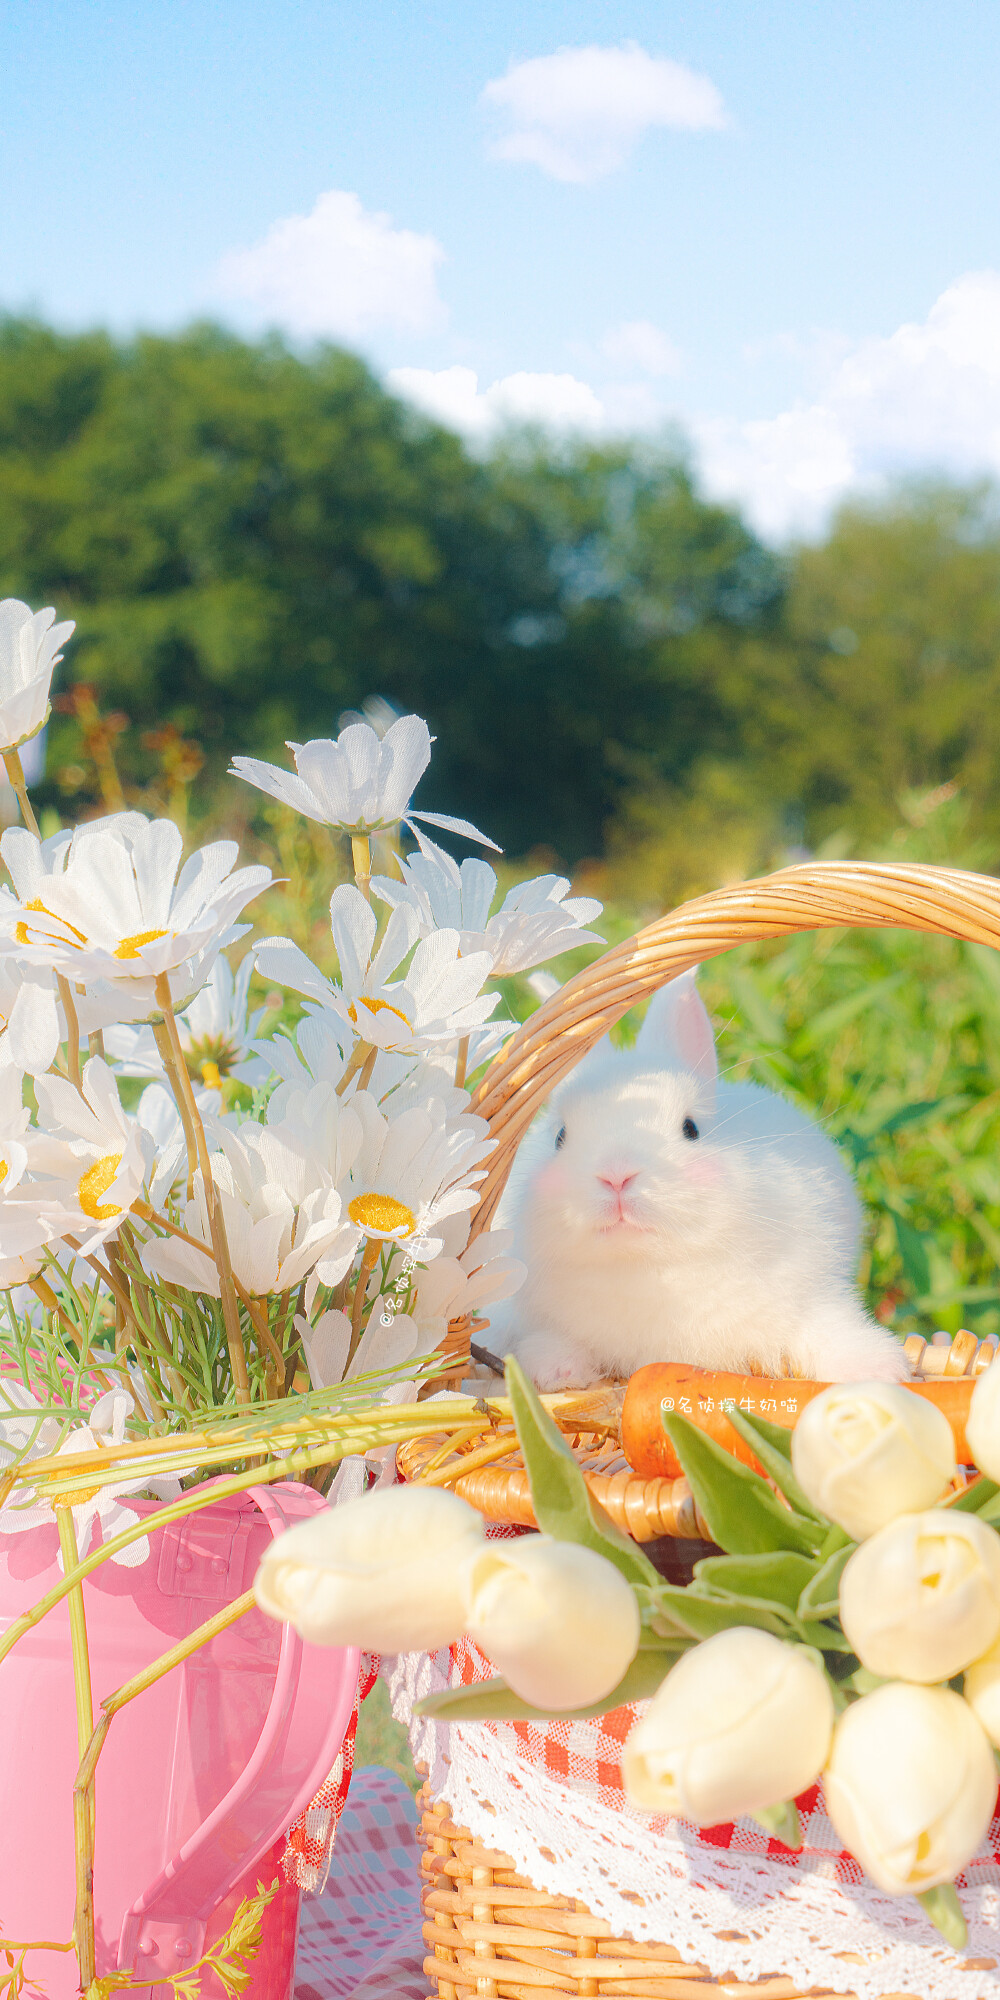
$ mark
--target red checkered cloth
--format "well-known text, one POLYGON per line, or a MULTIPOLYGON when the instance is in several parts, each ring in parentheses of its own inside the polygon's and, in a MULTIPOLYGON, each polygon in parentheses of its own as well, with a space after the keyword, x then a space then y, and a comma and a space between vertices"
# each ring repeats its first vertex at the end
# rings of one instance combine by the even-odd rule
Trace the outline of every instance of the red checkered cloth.
POLYGON ((339 1822, 343 1813, 351 1783, 360 1706, 373 1687, 378 1673, 379 1655, 362 1654, 358 1682, 353 1709, 341 1750, 332 1770, 302 1815, 289 1831, 282 1864, 286 1879, 311 1894, 322 1889, 328 1875, 339 1822))
MULTIPOLYGON (((622 1784, 621 1749, 641 1710, 634 1704, 625 1704, 599 1717, 583 1721, 555 1719, 543 1724, 524 1720, 483 1724, 514 1759, 597 1801, 605 1810, 630 1811, 622 1784)), ((750 1818, 701 1830, 684 1822, 686 1834, 708 1846, 783 1863, 791 1870, 820 1860, 832 1865, 836 1880, 848 1886, 866 1881, 861 1865, 843 1847, 824 1808, 821 1787, 815 1784, 797 1799, 803 1837, 803 1848, 792 1851, 750 1818)), ((450 1648, 452 1685, 470 1685, 492 1677, 496 1669, 474 1643, 465 1637, 450 1648)), ((996 1810, 984 1845, 956 1881, 959 1887, 995 1881, 1000 1855, 1000 1810, 996 1810)), ((663 1817, 642 1815, 651 1832, 664 1832, 671 1823, 663 1817)))
POLYGON ((420 1896, 421 1888, 416 1802, 399 1777, 378 1767, 356 1772, 349 1802, 341 1815, 328 1883, 323 1895, 303 1902, 296 1969, 295 2000, 425 2000, 427 1986, 423 1971, 424 1952, 420 1896))

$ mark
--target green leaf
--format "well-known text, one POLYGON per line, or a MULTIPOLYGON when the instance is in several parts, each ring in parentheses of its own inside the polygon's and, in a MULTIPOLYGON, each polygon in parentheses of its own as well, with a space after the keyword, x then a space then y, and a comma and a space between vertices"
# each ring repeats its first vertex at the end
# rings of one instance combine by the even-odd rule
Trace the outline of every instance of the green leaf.
MULTIPOLYGON (((822 1523, 825 1532, 830 1523, 808 1499, 791 1468, 790 1457, 790 1433, 781 1433, 789 1439, 788 1450, 778 1448, 760 1428, 761 1420, 752 1414, 734 1407, 725 1409, 727 1420, 754 1452, 773 1482, 800 1514, 822 1523)), ((766 1431, 775 1431, 779 1427, 767 1425, 766 1431)))
POLYGON ((968 1941, 967 1925, 954 1884, 943 1884, 917 1895, 917 1899, 931 1922, 957 1952, 964 1950, 968 1941))
POLYGON ((792 1617, 779 1607, 767 1602, 756 1603, 745 1597, 713 1595, 699 1590, 696 1585, 681 1586, 661 1583, 659 1591, 649 1594, 655 1605, 666 1613, 673 1627, 700 1641, 732 1627, 748 1626, 766 1631, 779 1638, 788 1638, 793 1625, 792 1617))
POLYGON ((815 1522, 784 1506, 760 1476, 739 1462, 694 1425, 678 1414, 661 1411, 661 1420, 684 1471, 713 1540, 728 1554, 756 1554, 785 1549, 811 1555, 819 1548, 824 1532, 815 1522))
POLYGON ((1000 1492, 1000 1487, 984 1475, 980 1475, 955 1499, 946 1503, 951 1511, 964 1511, 980 1513, 995 1500, 1000 1492))
MULTIPOLYGON (((768 1444, 790 1464, 792 1444, 792 1430, 773 1424, 758 1414, 739 1411, 740 1416, 748 1416, 755 1429, 757 1436, 768 1444)), ((748 1440, 756 1451, 756 1440, 748 1440)), ((727 1418, 731 1413, 727 1407, 726 1412, 727 1418)))
POLYGON ((708 1589, 730 1595, 745 1595, 758 1602, 770 1600, 799 1615, 800 1600, 817 1571, 816 1561, 792 1551, 778 1550, 756 1555, 726 1555, 703 1558, 694 1567, 695 1578, 708 1589))
POLYGON ((455 1722, 517 1720, 543 1720, 568 1715, 581 1719, 602 1715, 623 1704, 650 1698, 657 1692, 670 1668, 688 1647, 688 1641, 680 1641, 676 1645, 638 1652, 620 1682, 601 1702, 584 1709, 572 1710, 538 1709, 516 1695, 500 1677, 466 1687, 445 1690, 422 1699, 414 1705, 414 1715, 455 1722))
POLYGON ((507 1390, 529 1481, 534 1511, 540 1529, 555 1539, 570 1541, 590 1548, 614 1564, 631 1584, 656 1584, 659 1578, 653 1565, 631 1538, 621 1533, 591 1493, 570 1448, 514 1356, 507 1355, 505 1367, 507 1390))
POLYGON ((818 1553, 821 1562, 825 1562, 831 1556, 844 1548, 856 1546, 843 1528, 834 1523, 830 1527, 818 1553))
POLYGON ((750 1816, 772 1836, 780 1841, 790 1850, 799 1850, 804 1846, 800 1818, 794 1801, 788 1801, 755 1811, 750 1816))
POLYGON ((804 1586, 796 1607, 799 1618, 820 1620, 837 1617, 839 1613, 839 1586, 842 1573, 856 1546, 852 1541, 831 1555, 804 1586))

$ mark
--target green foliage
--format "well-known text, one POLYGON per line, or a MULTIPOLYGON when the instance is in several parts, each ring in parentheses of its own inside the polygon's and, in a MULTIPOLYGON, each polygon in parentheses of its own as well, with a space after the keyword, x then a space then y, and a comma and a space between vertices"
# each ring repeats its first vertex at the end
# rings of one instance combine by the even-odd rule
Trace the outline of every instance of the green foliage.
MULTIPOLYGON (((56 605, 79 623, 64 678, 90 681, 143 730, 168 724, 204 746, 209 781, 234 749, 278 754, 285 739, 332 733, 341 711, 376 693, 427 716, 440 744, 422 802, 479 818, 515 853, 542 841, 571 861, 602 850, 607 821, 637 787, 685 784, 698 758, 738 758, 765 727, 750 644, 772 626, 781 588, 780 569, 733 513, 700 501, 679 455, 577 445, 554 457, 527 443, 480 464, 449 434, 391 398, 354 356, 327 347, 302 360, 273 338, 251 346, 211 326, 119 345, 102 335, 66 337, 25 321, 0 324, 0 592, 56 605)), ((50 762, 69 796, 80 769, 77 731, 57 717, 50 762)), ((232 814, 257 810, 244 792, 232 814)))
POLYGON ((580 1543, 610 1561, 633 1584, 656 1584, 657 1572, 634 1540, 617 1528, 591 1493, 573 1453, 513 1354, 506 1356, 506 1388, 532 1494, 532 1503, 539 1528, 556 1539, 580 1543))

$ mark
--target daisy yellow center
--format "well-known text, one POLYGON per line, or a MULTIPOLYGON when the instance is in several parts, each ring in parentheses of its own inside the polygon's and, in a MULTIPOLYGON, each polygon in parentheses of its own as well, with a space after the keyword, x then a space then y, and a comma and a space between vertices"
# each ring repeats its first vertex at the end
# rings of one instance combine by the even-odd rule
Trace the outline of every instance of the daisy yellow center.
MULTIPOLYGON (((375 1015, 383 1011, 387 1011, 393 1014, 409 1029, 412 1025, 406 1015, 400 1010, 383 999, 377 998, 370 999, 362 995, 360 1003, 370 1014, 375 1015)), ((348 1008, 348 1014, 354 1024, 358 1025, 358 1012, 353 1002, 348 1008)))
POLYGON ((5 1161, 0 1161, 0 1184, 5 1179, 8 1173, 8 1163, 5 1161))
POLYGON ((113 955, 120 960, 128 960, 137 958, 140 947, 168 935, 167 930, 155 928, 123 938, 113 955))
POLYGON ((212 1060, 207 1060, 201 1063, 201 1077, 206 1088, 217 1090, 221 1088, 222 1080, 218 1063, 212 1060))
MULTIPOLYGON (((17 943, 25 944, 31 941, 31 928, 26 922, 19 922, 15 929, 17 943)), ((24 906, 27 911, 41 913, 53 918, 55 914, 48 910, 40 898, 34 898, 24 906)), ((85 934, 63 919, 54 919, 63 922, 67 930, 81 943, 85 943, 85 934)))
POLYGON ((398 1232, 404 1235, 412 1233, 416 1226, 416 1218, 407 1206, 392 1196, 375 1192, 370 1192, 356 1197, 348 1204, 348 1213, 352 1222, 362 1230, 380 1233, 398 1232))
POLYGON ((101 1200, 116 1176, 122 1158, 122 1154, 109 1154, 94 1161, 78 1182, 77 1197, 81 1210, 92 1219, 103 1222, 122 1212, 115 1204, 103 1204, 101 1200))

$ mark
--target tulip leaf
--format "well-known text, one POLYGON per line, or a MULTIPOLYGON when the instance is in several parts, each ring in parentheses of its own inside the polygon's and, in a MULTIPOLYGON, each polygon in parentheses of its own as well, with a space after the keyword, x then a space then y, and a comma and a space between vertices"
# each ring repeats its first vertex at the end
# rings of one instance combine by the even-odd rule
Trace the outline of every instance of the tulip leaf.
POLYGON ((765 1601, 756 1602, 746 1597, 713 1595, 699 1590, 696 1585, 681 1586, 662 1583, 655 1595, 655 1604, 663 1608, 672 1624, 701 1641, 733 1627, 748 1626, 767 1631, 778 1638, 788 1638, 797 1625, 792 1616, 780 1607, 765 1601))
POLYGON ((849 1542, 846 1547, 836 1550, 822 1565, 804 1586, 796 1607, 799 1618, 819 1620, 838 1617, 839 1612, 839 1587, 842 1574, 847 1562, 855 1551, 855 1544, 849 1542))
POLYGON ((918 1895, 917 1899, 931 1922, 956 1951, 963 1951, 968 1941, 967 1926, 954 1883, 939 1885, 918 1895))
POLYGON ((1000 1494, 1000 1487, 984 1475, 979 1475, 953 1500, 945 1502, 952 1511, 968 1511, 982 1514, 1000 1494))
MULTIPOLYGON (((785 1427, 773 1424, 758 1414, 745 1411, 737 1407, 737 1414, 750 1422, 757 1436, 785 1459, 787 1463, 791 1463, 791 1447, 792 1431, 785 1427)), ((726 1406, 725 1413, 728 1418, 732 1415, 732 1411, 726 1406)), ((747 1439, 755 1449, 756 1439, 747 1439)))
POLYGON ((707 1590, 733 1595, 745 1595, 757 1601, 770 1600, 799 1615, 800 1599, 817 1572, 816 1562, 803 1555, 788 1550, 775 1550, 763 1554, 738 1556, 728 1555, 704 1558, 694 1565, 694 1576, 707 1590))
POLYGON ((754 1555, 776 1550, 787 1550, 814 1555, 825 1537, 826 1527, 784 1505, 763 1479, 681 1415, 661 1411, 661 1421, 693 1490, 694 1497, 713 1539, 729 1555, 754 1555))
POLYGON ((750 1816, 771 1835, 792 1851, 800 1850, 804 1844, 799 1814, 794 1801, 787 1801, 753 1812, 750 1816))
POLYGON ((468 1686, 444 1690, 423 1698, 414 1705, 414 1714, 423 1718, 456 1722, 526 1720, 545 1720, 560 1716, 585 1719, 602 1715, 623 1704, 649 1699, 657 1692, 670 1668, 689 1645, 684 1640, 654 1651, 645 1648, 637 1653, 622 1679, 602 1701, 589 1707, 570 1711, 535 1707, 516 1694, 501 1677, 468 1686))
POLYGON ((726 1419, 753 1451, 778 1489, 800 1514, 823 1524, 824 1530, 829 1526, 828 1520, 809 1500, 795 1476, 790 1463, 790 1433, 783 1432, 735 1406, 726 1410, 726 1419), (778 1447, 772 1440, 775 1433, 789 1442, 787 1450, 778 1447))
POLYGON ((845 1548, 853 1549, 856 1545, 848 1534, 835 1522, 830 1528, 818 1552, 820 1561, 825 1563, 832 1555, 845 1548))
POLYGON ((593 1497, 572 1451, 513 1355, 507 1355, 505 1366, 507 1391, 530 1486, 534 1512, 539 1528, 555 1539, 584 1545, 614 1564, 631 1585, 656 1584, 659 1578, 653 1565, 631 1538, 619 1531, 607 1513, 593 1497))

